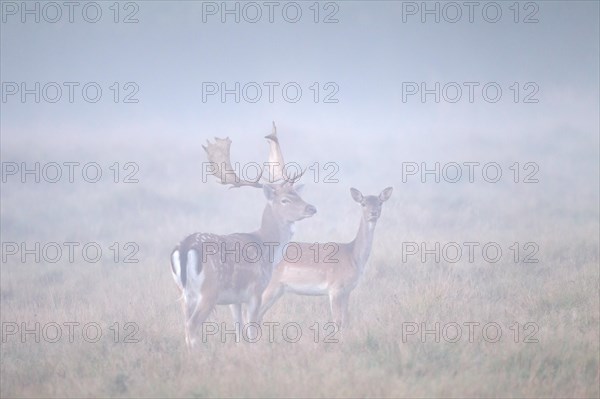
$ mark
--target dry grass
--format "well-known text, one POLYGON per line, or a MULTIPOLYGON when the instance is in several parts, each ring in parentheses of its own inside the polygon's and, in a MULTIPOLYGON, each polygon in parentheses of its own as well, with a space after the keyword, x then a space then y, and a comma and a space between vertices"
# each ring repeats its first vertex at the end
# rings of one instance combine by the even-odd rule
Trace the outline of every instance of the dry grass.
MULTIPOLYGON (((311 185, 303 196, 319 208, 319 215, 298 225, 297 240, 350 240, 355 231, 359 211, 347 191, 352 184, 369 194, 391 184, 396 190, 384 207, 367 272, 351 298, 350 326, 336 343, 314 342, 310 325, 328 321, 327 299, 286 296, 273 307, 266 319, 282 323, 298 322, 305 332, 299 343, 287 343, 279 336, 274 343, 238 344, 210 340, 191 355, 186 352, 182 328, 182 315, 168 266, 168 255, 174 243, 192 231, 232 232, 256 228, 263 203, 260 193, 249 190, 229 191, 213 183, 201 184, 197 175, 199 143, 157 154, 149 149, 163 144, 149 140, 134 150, 128 147, 121 153, 99 147, 77 156, 110 165, 114 160, 133 159, 140 163, 140 183, 131 185, 47 184, 32 185, 6 184, 2 191, 2 241, 98 241, 106 249, 113 241, 139 243, 138 264, 115 264, 108 255, 98 263, 23 264, 12 258, 2 264, 1 295, 1 323, 97 322, 105 332, 99 343, 85 343, 78 334, 72 344, 65 337, 57 343, 21 341, 13 335, 1 347, 1 397, 284 397, 599 397, 599 299, 597 182, 568 196, 561 196, 561 185, 503 186, 467 185, 453 189, 400 183, 399 178, 363 188, 365 179, 358 173, 336 185, 311 185), (539 264, 513 263, 508 255, 495 265, 483 262, 421 263, 414 257, 403 263, 400 242, 438 241, 497 241, 505 249, 514 242, 536 241, 540 247, 539 264), (402 323, 471 322, 501 324, 503 335, 499 343, 487 343, 478 332, 472 344, 465 338, 456 343, 434 342, 431 335, 424 344, 415 336, 402 341, 402 323), (114 343, 110 325, 134 321, 139 327, 138 343, 114 343), (513 342, 512 323, 536 322, 538 343, 513 342)), ((2 159, 44 159, 36 150, 4 140, 2 159)), ((226 307, 210 319, 219 322, 232 320, 226 307)), ((72 160, 73 149, 64 149, 63 160, 72 160)))

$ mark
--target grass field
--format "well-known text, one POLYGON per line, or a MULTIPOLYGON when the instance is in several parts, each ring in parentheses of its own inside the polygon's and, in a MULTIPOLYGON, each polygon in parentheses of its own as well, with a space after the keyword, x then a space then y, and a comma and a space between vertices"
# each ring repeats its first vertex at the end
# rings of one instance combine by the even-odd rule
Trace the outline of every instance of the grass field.
MULTIPOLYGON (((13 136, 2 138, 3 162, 96 161, 107 176, 98 183, 20 183, 13 178, 2 186, 2 243, 97 242, 104 252, 97 263, 86 262, 77 248, 72 264, 64 255, 57 263, 23 261, 15 254, 2 261, 1 289, 1 397, 560 397, 599 397, 599 238, 597 138, 572 141, 549 138, 555 147, 539 150, 539 184, 485 183, 438 184, 402 183, 393 147, 379 153, 378 180, 373 181, 359 159, 337 155, 341 173, 339 184, 308 183, 303 197, 318 208, 318 215, 298 223, 295 239, 306 241, 350 241, 355 235, 361 209, 350 197, 349 188, 354 185, 366 194, 376 194, 389 185, 395 188, 391 199, 385 203, 365 276, 350 298, 350 323, 335 343, 325 343, 323 326, 329 317, 326 297, 284 296, 265 317, 267 321, 299 324, 303 334, 298 342, 288 343, 277 329, 274 342, 236 343, 213 338, 188 354, 184 343, 183 316, 169 269, 169 252, 185 235, 197 231, 224 233, 256 229, 264 203, 261 191, 248 188, 228 190, 211 180, 202 184, 199 172, 203 154, 200 146, 209 135, 172 142, 156 137, 137 140, 135 145, 119 145, 119 137, 92 141, 74 140, 56 150, 51 139, 20 140, 13 136), (403 259, 402 242, 433 243, 495 242, 504 250, 498 263, 486 262, 478 249, 471 263, 465 253, 457 263, 413 256, 403 259), (109 165, 129 159, 139 163, 138 184, 113 183, 109 165), (97 343, 85 342, 81 328, 87 323, 96 323, 103 331, 97 343), (446 334, 406 335, 407 329, 422 324, 431 331, 438 322, 446 334), (123 263, 127 242, 139 244, 138 263, 123 263), (537 263, 523 263, 528 241, 538 245, 537 263), (31 330, 40 322, 39 343, 34 334, 22 335, 21 323, 31 330), (446 342, 455 335, 451 322, 462 326, 462 336, 456 343, 446 342), (502 336, 494 343, 495 329, 481 331, 488 322, 500 327, 502 336), (62 326, 63 338, 52 344, 54 323, 62 326), (72 343, 63 323, 78 322, 72 343), (520 243, 519 261, 514 263, 511 245, 520 243), (470 343, 466 323, 478 323, 470 343), (119 262, 114 261, 113 243, 120 245, 119 262), (312 326, 317 322, 321 329, 316 343, 312 326), (16 325, 18 333, 8 333, 16 325)), ((210 322, 232 321, 228 309, 220 306, 210 322)))

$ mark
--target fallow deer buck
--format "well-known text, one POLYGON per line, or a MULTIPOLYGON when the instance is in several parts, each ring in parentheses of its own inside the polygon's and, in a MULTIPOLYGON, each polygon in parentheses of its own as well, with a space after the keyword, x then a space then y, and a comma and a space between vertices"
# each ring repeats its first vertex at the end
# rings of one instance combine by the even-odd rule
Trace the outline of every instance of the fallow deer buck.
MULTIPOLYGON (((230 305, 238 329, 242 322, 242 304, 246 304, 247 323, 257 323, 261 304, 261 297, 270 280, 273 268, 282 258, 282 250, 292 237, 294 223, 315 214, 317 209, 303 200, 299 194, 301 186, 294 187, 294 183, 299 179, 301 175, 277 184, 263 184, 256 181, 241 180, 231 168, 230 155, 231 139, 218 139, 204 148, 210 161, 219 164, 215 172, 221 183, 235 187, 249 186, 262 188, 267 199, 267 203, 264 209, 260 228, 252 233, 237 233, 226 235, 221 235, 206 233, 197 233, 187 236, 171 253, 171 272, 182 294, 185 322, 185 330, 186 342, 189 348, 193 347, 197 337, 198 330, 216 305, 230 305)), ((256 336, 256 331, 249 329, 248 336, 256 336)))
POLYGON ((275 268, 270 282, 263 294, 260 315, 260 320, 272 305, 286 292, 290 292, 301 295, 322 296, 328 295, 332 320, 341 327, 347 319, 349 296, 358 283, 365 270, 365 266, 369 257, 373 240, 375 227, 381 213, 383 203, 389 199, 392 193, 392 187, 388 187, 377 196, 363 196, 360 191, 354 188, 350 189, 352 198, 362 206, 362 217, 356 237, 351 243, 297 243, 296 250, 299 256, 288 256, 293 259, 284 258, 275 268))

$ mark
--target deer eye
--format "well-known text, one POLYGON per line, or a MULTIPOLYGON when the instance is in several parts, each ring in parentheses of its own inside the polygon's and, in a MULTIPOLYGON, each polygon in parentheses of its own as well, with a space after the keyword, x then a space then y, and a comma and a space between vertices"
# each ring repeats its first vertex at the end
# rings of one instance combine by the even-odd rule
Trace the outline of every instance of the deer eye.
POLYGON ((291 201, 289 199, 285 198, 284 197, 281 201, 281 203, 285 205, 291 203, 291 201))

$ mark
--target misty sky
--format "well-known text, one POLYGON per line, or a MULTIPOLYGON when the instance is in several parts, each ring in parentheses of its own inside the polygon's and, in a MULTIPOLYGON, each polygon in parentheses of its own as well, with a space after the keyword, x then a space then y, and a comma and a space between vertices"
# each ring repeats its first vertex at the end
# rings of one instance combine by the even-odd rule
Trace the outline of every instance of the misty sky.
MULTIPOLYGON (((263 14, 258 23, 234 22, 234 16, 208 15, 207 10, 223 3, 136 1, 135 23, 113 23, 112 2, 99 2, 103 17, 95 24, 82 19, 82 6, 74 10, 74 22, 69 24, 66 6, 58 23, 34 22, 31 14, 21 23, 21 2, 3 2, 1 81, 18 83, 77 82, 74 104, 67 101, 67 88, 58 103, 34 102, 31 94, 23 105, 17 92, 2 103, 2 140, 27 140, 40 136, 61 138, 67 133, 84 144, 93 135, 119 136, 152 135, 188 140, 230 135, 243 144, 259 142, 275 119, 283 139, 296 146, 302 143, 316 154, 335 154, 340 150, 364 159, 377 159, 377 148, 395 149, 400 156, 436 156, 487 157, 479 152, 482 145, 496 152, 534 156, 552 140, 572 138, 593 157, 598 157, 599 23, 597 2, 552 2, 520 3, 519 22, 515 24, 513 2, 499 2, 503 14, 496 24, 485 21, 482 10, 488 2, 481 2, 469 23, 468 8, 461 6, 462 16, 455 24, 428 14, 422 24, 420 9, 414 16, 407 12, 414 5, 421 8, 422 2, 337 2, 337 8, 320 3, 319 23, 314 23, 313 2, 301 2, 302 16, 297 24, 284 21, 281 1, 274 12, 274 22, 270 24, 264 2, 258 2, 263 14), (423 105, 418 94, 403 102, 403 82, 434 84, 478 82, 474 103, 469 103, 465 86, 458 103, 434 102, 431 95, 423 105), (265 86, 260 101, 235 103, 231 94, 223 104, 218 95, 203 100, 203 82, 225 82, 231 88, 235 82, 279 82, 272 104, 265 86), (122 96, 127 93, 125 83, 135 82, 137 104, 114 103, 110 86, 118 81, 122 96), (98 103, 84 102, 80 88, 87 82, 97 82, 104 91, 98 103), (484 102, 480 87, 489 82, 497 82, 503 90, 500 102, 484 102), (281 86, 295 81, 303 91, 300 101, 291 104, 282 98, 281 86), (528 81, 536 84, 538 103, 523 103, 528 81), (337 103, 323 103, 327 82, 335 83, 337 103), (510 86, 517 81, 521 90, 519 102, 515 104, 510 86), (318 81, 321 99, 315 104, 310 87, 318 81), (321 22, 333 10, 337 23, 321 22), (523 23, 527 16, 537 19, 538 23, 523 23)), ((120 8, 120 20, 135 9, 120 8)), ((10 156, 10 148, 3 150, 3 157, 10 156)), ((446 9, 451 19, 456 11, 446 9)), ((578 154, 568 153, 565 161, 578 154)), ((47 10, 51 19, 56 11, 47 10)))

